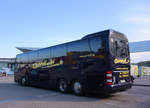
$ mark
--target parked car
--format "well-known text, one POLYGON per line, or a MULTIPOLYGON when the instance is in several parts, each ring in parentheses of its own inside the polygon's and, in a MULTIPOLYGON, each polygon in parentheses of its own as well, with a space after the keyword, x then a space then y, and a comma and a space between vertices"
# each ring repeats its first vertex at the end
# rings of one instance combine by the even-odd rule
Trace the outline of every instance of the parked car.
POLYGON ((0 76, 7 76, 7 72, 5 70, 1 69, 0 70, 0 76))
POLYGON ((4 72, 2 72, 2 76, 7 76, 7 74, 4 70, 4 72))

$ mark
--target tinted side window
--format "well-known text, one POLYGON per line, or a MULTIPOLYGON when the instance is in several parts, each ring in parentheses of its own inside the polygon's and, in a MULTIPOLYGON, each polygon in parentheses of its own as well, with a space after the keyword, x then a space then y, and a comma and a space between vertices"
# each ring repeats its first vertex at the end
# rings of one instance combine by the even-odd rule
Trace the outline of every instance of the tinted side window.
POLYGON ((88 42, 88 40, 81 40, 73 42, 72 42, 68 44, 68 52, 89 52, 90 50, 88 42))
POLYGON ((64 45, 60 45, 52 47, 51 50, 51 56, 54 57, 59 57, 66 56, 67 51, 65 43, 64 45))
POLYGON ((29 62, 28 61, 28 54, 24 53, 26 54, 19 55, 21 56, 19 58, 20 62, 25 63, 29 62))
POLYGON ((99 52, 101 50, 99 49, 104 49, 103 42, 102 38, 100 37, 93 37, 95 38, 91 38, 90 41, 91 50, 94 52, 99 52))
POLYGON ((51 58, 50 57, 50 48, 44 48, 46 49, 42 49, 38 51, 38 55, 40 56, 38 56, 40 60, 47 59, 51 58))
POLYGON ((21 62, 21 58, 20 55, 17 55, 16 57, 16 61, 17 63, 21 62))
POLYGON ((31 75, 37 75, 38 73, 38 71, 34 70, 32 70, 31 73, 31 75))
POLYGON ((36 51, 32 51, 34 52, 30 52, 29 55, 29 62, 33 62, 37 60, 38 58, 38 52, 36 51))

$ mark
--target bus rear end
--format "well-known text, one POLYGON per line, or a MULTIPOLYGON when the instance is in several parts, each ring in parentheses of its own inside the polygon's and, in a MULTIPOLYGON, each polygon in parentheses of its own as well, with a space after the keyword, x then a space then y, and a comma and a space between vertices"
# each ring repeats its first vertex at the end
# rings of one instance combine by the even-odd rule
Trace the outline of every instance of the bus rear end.
POLYGON ((132 83, 131 79, 130 70, 130 59, 129 46, 128 39, 122 34, 118 32, 114 31, 110 31, 109 40, 109 48, 110 54, 109 58, 110 68, 106 73, 106 86, 107 90, 111 92, 127 90, 127 89, 131 88, 132 83))

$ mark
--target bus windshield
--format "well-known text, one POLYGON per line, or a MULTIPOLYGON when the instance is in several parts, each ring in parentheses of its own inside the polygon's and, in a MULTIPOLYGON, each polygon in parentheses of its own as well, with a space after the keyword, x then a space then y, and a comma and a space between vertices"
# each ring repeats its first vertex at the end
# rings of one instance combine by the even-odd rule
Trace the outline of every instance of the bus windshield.
POLYGON ((114 34, 111 38, 111 49, 112 55, 118 58, 125 58, 129 57, 129 49, 128 40, 125 39, 124 36, 120 35, 119 36, 115 35, 114 34))

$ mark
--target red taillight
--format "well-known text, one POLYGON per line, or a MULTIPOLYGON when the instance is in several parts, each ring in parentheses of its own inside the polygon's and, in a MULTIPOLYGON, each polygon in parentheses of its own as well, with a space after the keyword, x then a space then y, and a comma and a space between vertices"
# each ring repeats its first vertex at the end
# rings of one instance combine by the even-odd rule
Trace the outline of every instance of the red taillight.
POLYGON ((112 79, 112 77, 107 77, 107 79, 112 79))
POLYGON ((112 74, 112 71, 108 71, 105 73, 109 74, 112 74))
POLYGON ((107 86, 108 85, 112 85, 112 71, 107 71, 106 74, 106 79, 107 77, 106 81, 107 86))
POLYGON ((107 85, 112 85, 112 82, 107 82, 107 85))

